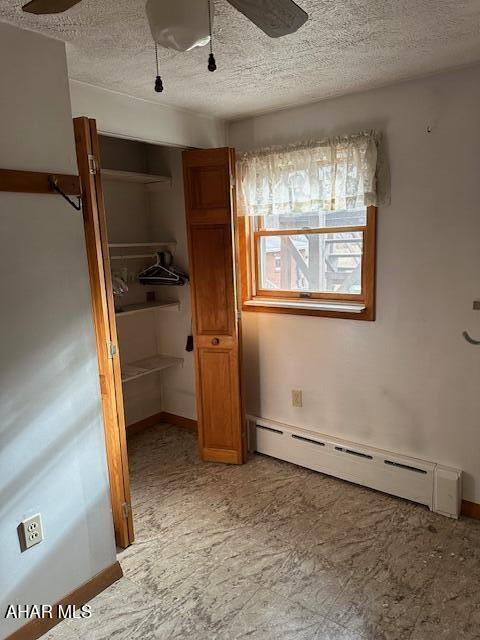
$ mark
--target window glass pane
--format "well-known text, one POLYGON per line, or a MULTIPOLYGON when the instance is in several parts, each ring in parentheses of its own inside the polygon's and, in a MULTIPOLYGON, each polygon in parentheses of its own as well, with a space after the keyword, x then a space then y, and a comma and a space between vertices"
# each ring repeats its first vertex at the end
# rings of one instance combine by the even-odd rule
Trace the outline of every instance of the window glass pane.
POLYGON ((296 229, 332 227, 351 226, 366 226, 366 208, 352 211, 336 211, 286 215, 270 215, 259 219, 258 228, 271 229, 296 229))
POLYGON ((327 293, 361 294, 363 236, 363 232, 346 232, 321 234, 261 236, 259 244, 260 250, 259 260, 260 280, 260 288, 268 290, 301 291, 327 293))

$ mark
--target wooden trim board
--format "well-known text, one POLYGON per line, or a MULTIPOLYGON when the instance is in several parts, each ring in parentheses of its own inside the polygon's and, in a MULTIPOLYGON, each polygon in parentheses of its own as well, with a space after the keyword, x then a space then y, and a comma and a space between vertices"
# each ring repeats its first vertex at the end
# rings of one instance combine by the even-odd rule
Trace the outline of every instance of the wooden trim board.
POLYGON ((52 610, 53 618, 47 618, 31 620, 22 627, 6 638, 6 640, 36 640, 62 621, 55 616, 59 606, 74 605, 78 608, 85 604, 118 580, 124 575, 118 561, 96 575, 91 579, 54 604, 52 610))
POLYGON ((197 431, 197 422, 198 421, 174 414, 166 412, 160 412, 127 426, 127 436, 130 437, 148 428, 156 425, 160 423, 167 423, 194 431, 197 431))
POLYGON ((475 519, 480 520, 480 504, 464 500, 462 500, 461 515, 475 519))
POLYGON ((161 412, 162 422, 169 423, 173 425, 185 428, 190 430, 197 431, 197 420, 195 420, 174 414, 166 412, 161 412))
POLYGON ((49 179, 53 174, 57 179, 57 183, 59 187, 66 194, 71 195, 80 196, 81 192, 80 179, 78 175, 59 174, 54 172, 47 173, 43 172, 17 171, 17 170, 0 169, 0 192, 33 193, 56 194, 49 184, 49 179))
POLYGON ((127 437, 130 437, 148 428, 156 425, 162 421, 162 412, 160 412, 131 424, 126 426, 127 437))
POLYGON ((103 418, 113 520, 117 546, 125 548, 134 541, 133 523, 131 510, 125 518, 125 503, 130 506, 131 502, 120 363, 118 349, 113 358, 109 354, 109 344, 118 346, 108 246, 106 219, 100 173, 91 173, 90 165, 92 156, 99 163, 98 139, 94 121, 81 117, 73 120, 78 166, 82 184, 84 233, 90 284, 93 320, 95 333, 103 418))
MULTIPOLYGON (((131 506, 130 478, 129 473, 125 419, 119 348, 111 272, 110 255, 108 244, 108 238, 107 217, 102 184, 101 171, 97 170, 94 176, 94 183, 97 200, 97 218, 99 234, 97 238, 101 247, 101 255, 97 258, 103 262, 104 280, 106 295, 106 309, 111 342, 117 347, 117 357, 112 357, 114 391, 116 406, 117 422, 112 435, 118 440, 119 448, 115 454, 117 458, 116 463, 123 481, 124 500, 121 506, 123 511, 125 503, 130 507, 127 511, 126 526, 128 530, 128 540, 126 540, 125 532, 122 530, 122 537, 117 537, 117 545, 123 548, 134 542, 134 530, 131 506)), ((100 155, 100 149, 96 123, 94 119, 88 118, 88 128, 90 132, 91 148, 95 165, 99 168, 101 164, 100 155)), ((118 503, 114 506, 117 510, 118 503)))

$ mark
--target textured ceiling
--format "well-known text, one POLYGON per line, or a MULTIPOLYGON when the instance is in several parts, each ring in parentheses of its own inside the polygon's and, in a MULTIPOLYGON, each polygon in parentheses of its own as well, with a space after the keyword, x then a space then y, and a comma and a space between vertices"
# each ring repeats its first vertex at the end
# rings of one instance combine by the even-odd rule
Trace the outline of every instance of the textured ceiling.
POLYGON ((21 0, 0 0, 0 19, 65 40, 71 78, 143 98, 198 111, 229 119, 286 106, 366 89, 480 60, 480 0, 296 0, 310 14, 310 20, 295 34, 276 40, 270 39, 224 0, 215 0, 214 48, 219 69, 213 74, 206 70, 208 47, 183 53, 160 49, 161 73, 165 88, 164 94, 154 94, 154 50, 144 10, 145 0, 85 0, 64 14, 53 16, 35 16, 21 12, 21 0))

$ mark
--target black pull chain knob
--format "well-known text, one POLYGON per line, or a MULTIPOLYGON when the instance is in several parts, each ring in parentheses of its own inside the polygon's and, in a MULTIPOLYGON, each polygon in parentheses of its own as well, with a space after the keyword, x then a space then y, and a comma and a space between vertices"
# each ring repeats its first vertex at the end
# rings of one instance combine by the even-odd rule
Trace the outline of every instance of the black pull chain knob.
POLYGON ((211 4, 211 0, 208 0, 208 8, 209 28, 210 42, 209 40, 210 46, 210 53, 208 59, 208 70, 213 73, 217 68, 215 58, 213 52, 213 38, 212 17, 211 4))
POLYGON ((214 72, 217 68, 217 67, 214 55, 215 54, 211 53, 209 54, 208 63, 208 69, 210 72, 214 72))
POLYGON ((156 71, 156 76, 154 88, 155 92, 159 93, 163 92, 163 83, 159 73, 159 66, 158 49, 158 45, 155 41, 155 49, 156 71))

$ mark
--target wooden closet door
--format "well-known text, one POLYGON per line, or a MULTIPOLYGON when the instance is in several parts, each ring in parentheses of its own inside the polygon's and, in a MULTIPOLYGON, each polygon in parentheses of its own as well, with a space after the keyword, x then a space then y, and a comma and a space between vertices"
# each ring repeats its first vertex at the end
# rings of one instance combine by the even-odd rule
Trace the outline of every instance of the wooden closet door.
POLYGON ((245 461, 245 433, 240 384, 240 347, 235 278, 234 151, 227 148, 185 151, 183 155, 184 167, 184 180, 189 251, 194 341, 195 349, 198 426, 200 452, 203 460, 240 464, 245 461))
POLYGON ((99 147, 95 120, 82 117, 74 119, 74 127, 78 165, 82 188, 82 199, 85 235, 92 301, 94 326, 96 338, 105 440, 110 487, 113 521, 117 546, 126 547, 133 542, 134 538, 130 491, 124 411, 120 365, 109 257, 106 218, 101 181, 99 147))

